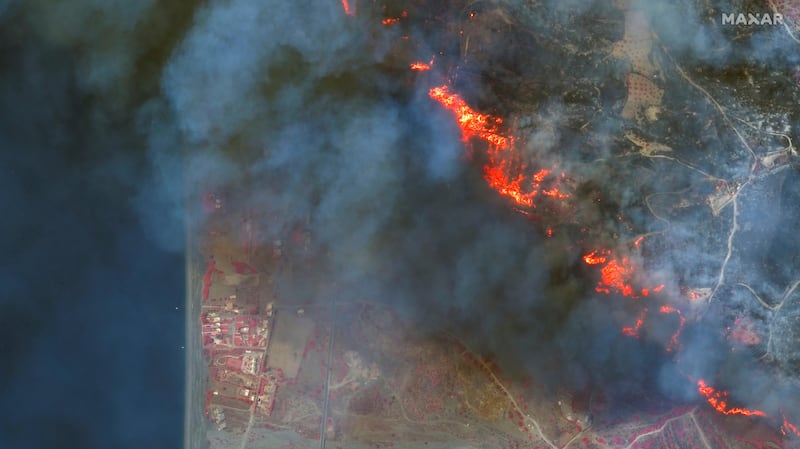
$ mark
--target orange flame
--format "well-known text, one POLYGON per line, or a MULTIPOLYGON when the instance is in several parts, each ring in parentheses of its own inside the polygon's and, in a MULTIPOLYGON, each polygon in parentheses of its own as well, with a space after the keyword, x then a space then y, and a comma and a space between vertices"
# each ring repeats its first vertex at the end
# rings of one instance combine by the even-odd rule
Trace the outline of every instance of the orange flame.
POLYGON ((462 131, 462 137, 464 141, 468 140, 472 137, 478 137, 499 147, 506 148, 512 139, 499 135, 499 128, 502 123, 502 119, 479 113, 468 106, 465 101, 456 94, 449 93, 447 85, 429 89, 429 96, 440 103, 447 109, 455 114, 459 125, 462 131))
MULTIPOLYGON (((430 89, 429 96, 454 114, 462 133, 462 140, 466 141, 476 137, 490 144, 489 154, 497 154, 508 149, 513 143, 513 138, 504 136, 499 133, 499 129, 502 124, 502 119, 479 113, 467 105, 465 101, 456 94, 449 93, 447 85, 430 89)), ((522 174, 512 177, 506 161, 496 159, 490 156, 490 163, 484 167, 484 177, 491 187, 496 190, 502 195, 510 197, 520 205, 532 206, 535 193, 531 192, 523 192, 522 185, 524 178, 522 174)))
POLYGON ((512 150, 515 141, 513 137, 501 135, 500 130, 503 122, 501 118, 479 113, 467 105, 465 101, 456 94, 450 93, 447 86, 431 88, 428 95, 454 114, 462 133, 462 140, 467 141, 472 138, 478 138, 490 144, 487 150, 488 162, 483 168, 484 178, 491 187, 502 195, 511 198, 520 206, 535 207, 534 199, 540 192, 546 196, 560 199, 567 198, 568 194, 561 192, 555 187, 543 190, 541 185, 547 176, 551 174, 550 170, 543 169, 528 177, 524 174, 526 166, 512 150))
POLYGON ((558 199, 564 199, 569 198, 569 194, 564 193, 554 188, 547 190, 543 190, 542 193, 546 196, 558 199))
MULTIPOLYGON (((446 85, 429 89, 429 96, 455 115, 464 143, 476 137, 488 144, 487 154, 489 162, 483 167, 484 178, 490 186, 502 195, 511 198, 520 206, 536 207, 533 200, 540 193, 544 196, 557 199, 569 198, 569 194, 562 192, 556 187, 542 188, 542 184, 547 176, 551 174, 550 170, 543 169, 529 176, 525 174, 526 166, 512 150, 515 138, 501 134, 503 119, 486 114, 482 114, 473 109, 457 94, 450 93, 446 85)), ((634 268, 628 257, 612 258, 610 250, 601 249, 582 256, 586 265, 602 265, 601 278, 595 291, 608 294, 615 291, 635 299, 639 298, 630 282, 634 273, 634 268)), ((766 413, 760 410, 728 406, 729 392, 716 390, 701 379, 697 383, 698 391, 717 412, 727 415, 766 417, 766 413)), ((665 304, 658 309, 661 314, 677 314, 680 320, 677 331, 671 337, 667 351, 679 349, 679 338, 686 322, 681 310, 665 304)), ((649 309, 643 308, 634 326, 621 328, 624 335, 638 338, 649 309)), ((800 430, 784 416, 781 430, 785 435, 787 431, 800 436, 800 430)), ((432 59, 430 63, 414 62, 408 66, 415 71, 428 71, 434 63, 432 59)), ((655 287, 640 289, 642 297, 661 292, 666 287, 662 284, 655 287)), ((387 18, 382 21, 383 25, 390 25, 399 22, 400 18, 387 18)), ((633 241, 633 247, 639 248, 645 236, 640 236, 633 241)), ((342 0, 346 13, 352 15, 347 0, 342 0)), ((701 294, 690 292, 690 299, 699 299, 701 294)), ((549 238, 555 232, 549 227, 546 232, 549 238)), ((515 209, 525 214, 530 212, 515 209)), ((470 13, 470 18, 474 17, 474 13, 470 13)), ((403 11, 403 18, 408 14, 403 11)))
POLYGON ((348 0, 341 0, 341 1, 345 14, 350 16, 354 16, 355 14, 355 2, 352 8, 351 7, 348 0))
POLYGON ((701 378, 698 382, 698 392, 706 397, 708 403, 718 412, 727 415, 759 416, 762 417, 766 416, 765 412, 758 410, 754 410, 738 407, 729 408, 727 402, 727 398, 730 394, 726 391, 718 391, 711 387, 701 378))
POLYGON ((635 298, 633 286, 627 282, 633 274, 634 270, 632 265, 626 256, 621 259, 613 259, 601 269, 601 279, 600 284, 596 287, 596 291, 608 294, 614 290, 626 296, 635 298))
POLYGON ((524 175, 520 174, 512 179, 508 175, 505 162, 501 161, 498 165, 487 164, 484 168, 484 176, 490 187, 494 189, 504 196, 512 198, 517 204, 529 207, 534 207, 533 198, 537 192, 523 192, 522 183, 524 180, 524 175))
POLYGON ((587 265, 593 265, 602 264, 606 262, 607 258, 606 256, 610 254, 610 251, 606 250, 600 250, 598 251, 596 250, 584 256, 584 260, 587 265))
POLYGON ((649 295, 651 291, 655 293, 657 293, 663 290, 664 286, 664 284, 662 284, 658 286, 653 288, 652 290, 647 288, 643 288, 640 293, 644 296, 649 296, 649 295))
POLYGON ((667 351, 670 352, 680 347, 679 338, 682 331, 686 322, 686 320, 682 313, 679 309, 666 305, 662 305, 658 311, 663 314, 668 314, 672 313, 677 314, 680 320, 680 323, 675 333, 673 334, 667 347, 667 351))
POLYGON ((426 63, 420 62, 415 62, 410 64, 410 69, 414 71, 426 71, 430 69, 431 65, 426 63))
POLYGON ((794 424, 789 421, 788 420, 785 415, 783 417, 782 432, 785 436, 787 430, 793 433, 799 437, 800 437, 800 429, 794 424))
MULTIPOLYGON (((631 261, 627 257, 617 258, 610 258, 611 254, 610 250, 603 249, 593 251, 583 256, 584 262, 588 265, 604 265, 601 269, 601 279, 594 290, 599 293, 611 294, 612 291, 634 299, 640 298, 630 281, 633 277, 634 271, 634 267, 631 261)), ((660 292, 664 287, 663 283, 655 288, 644 288, 639 291, 642 296, 648 296, 652 292, 660 292)))
POLYGON ((626 327, 622 328, 622 333, 627 336, 637 338, 639 338, 639 331, 644 323, 644 320, 648 310, 646 307, 640 313, 638 318, 634 327, 626 327))

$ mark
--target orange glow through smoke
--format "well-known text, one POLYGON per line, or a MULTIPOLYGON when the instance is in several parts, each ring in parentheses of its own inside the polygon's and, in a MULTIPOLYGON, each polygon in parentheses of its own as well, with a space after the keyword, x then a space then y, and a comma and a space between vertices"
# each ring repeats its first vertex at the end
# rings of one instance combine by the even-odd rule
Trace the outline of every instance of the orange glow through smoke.
POLYGON ((606 249, 602 249, 593 251, 583 256, 584 262, 588 265, 603 265, 601 269, 601 279, 598 283, 595 289, 596 292, 605 294, 618 293, 636 300, 642 296, 649 296, 651 292, 659 292, 664 288, 663 284, 653 288, 642 288, 638 295, 631 283, 634 273, 634 267, 630 260, 626 257, 618 258, 611 258, 611 251, 606 249))
POLYGON ((610 294, 613 290, 623 295, 635 298, 634 290, 629 281, 633 274, 634 269, 627 256, 620 259, 613 259, 606 264, 601 270, 601 280, 595 290, 600 293, 610 294))
POLYGON ((596 265, 605 263, 607 259, 607 255, 611 252, 607 250, 600 250, 598 251, 594 251, 584 256, 584 262, 589 265, 596 265))
MULTIPOLYGON (((512 199, 517 205, 535 209, 534 198, 538 195, 558 199, 568 198, 569 194, 559 191, 557 184, 550 183, 545 187, 541 186, 552 171, 544 169, 529 175, 528 168, 514 149, 515 139, 501 132, 503 121, 500 117, 480 113, 470 107, 459 95, 450 92, 447 85, 429 89, 429 97, 454 114, 461 132, 462 139, 465 143, 472 139, 480 139, 488 144, 487 153, 488 161, 483 168, 484 178, 490 187, 502 195, 512 199)), ((594 290, 600 293, 618 293, 634 299, 640 298, 633 286, 634 266, 628 257, 612 257, 611 250, 601 249, 584 255, 583 260, 588 265, 601 267, 601 279, 594 290)), ((729 392, 715 389, 701 379, 697 383, 698 391, 717 412, 726 415, 765 417, 766 413, 760 410, 728 406, 729 392)), ((680 321, 677 331, 672 336, 666 350, 671 351, 680 350, 679 338, 687 320, 681 310, 664 304, 659 309, 660 314, 676 314, 680 321)), ((634 326, 622 328, 622 333, 627 336, 638 338, 648 312, 648 308, 642 308, 634 326)), ((781 430, 785 435, 788 431, 800 437, 800 429, 784 416, 781 430)), ((433 59, 430 63, 413 62, 409 66, 412 71, 426 71, 431 69, 433 59)), ((640 292, 643 297, 660 292, 666 287, 662 284, 652 288, 642 288, 640 292)), ((347 15, 355 15, 355 10, 350 8, 347 0, 341 0, 347 15)), ((383 19, 383 25, 391 25, 399 22, 397 18, 383 19)), ((638 249, 645 237, 641 236, 634 240, 633 247, 638 249)), ((694 300, 701 297, 700 293, 690 292, 689 297, 694 300)), ((546 235, 551 238, 554 233, 553 228, 547 228, 546 235)), ((526 215, 531 212, 514 207, 526 215)), ((403 17, 408 16, 404 10, 403 17)))
POLYGON ((557 186, 551 186, 547 189, 542 189, 542 184, 551 171, 543 169, 528 177, 525 173, 527 167, 513 150, 514 141, 513 137, 502 135, 500 129, 503 122, 501 118, 479 113, 473 109, 457 94, 450 93, 447 86, 431 88, 428 95, 454 114, 462 133, 462 140, 466 142, 472 138, 478 138, 488 143, 487 155, 489 161, 483 168, 484 178, 492 189, 504 196, 511 198, 519 205, 527 207, 535 207, 534 199, 540 192, 546 196, 560 199, 567 198, 569 195, 558 190, 557 186))
POLYGON ((791 432, 797 436, 800 437, 800 429, 794 424, 788 421, 788 419, 784 416, 783 415, 783 420, 782 429, 781 429, 785 436, 787 430, 788 431, 791 432))
POLYGON ((627 336, 637 338, 639 338, 639 332, 644 322, 645 317, 649 309, 645 308, 640 312, 634 327, 626 327, 622 328, 622 333, 627 336))
POLYGON ((416 61, 410 64, 409 66, 412 71, 426 71, 430 69, 434 63, 435 57, 432 57, 429 62, 425 63, 420 61, 416 61))
POLYGON ((386 26, 395 24, 400 22, 401 18, 407 18, 409 13, 405 10, 403 10, 400 16, 401 17, 391 17, 385 18, 381 21, 382 25, 386 26))
POLYGON ((686 320, 682 313, 679 309, 666 305, 662 305, 659 310, 660 313, 665 314, 677 314, 680 320, 678 328, 674 334, 673 334, 667 347, 667 351, 670 352, 680 347, 679 338, 685 324, 686 320))
POLYGON ((502 119, 493 117, 485 114, 480 114, 467 105, 465 101, 456 94, 450 93, 447 86, 441 86, 430 89, 429 96, 441 104, 456 115, 457 120, 462 132, 462 139, 466 141, 473 137, 477 137, 503 149, 507 149, 510 144, 513 140, 499 134, 499 128, 502 123, 502 119))
POLYGON ((430 69, 431 65, 426 63, 420 62, 415 62, 410 64, 410 69, 414 71, 426 71, 430 69))
POLYGON ((341 0, 342 6, 346 15, 353 16, 355 15, 355 2, 352 8, 351 7, 349 1, 350 0, 341 0))
POLYGON ((730 394, 726 391, 717 391, 712 387, 708 386, 704 380, 700 379, 698 382, 698 389, 699 393, 706 397, 707 402, 718 412, 727 415, 732 415, 755 416, 765 417, 766 415, 763 411, 757 410, 751 410, 739 407, 729 407, 727 403, 727 398, 730 394))

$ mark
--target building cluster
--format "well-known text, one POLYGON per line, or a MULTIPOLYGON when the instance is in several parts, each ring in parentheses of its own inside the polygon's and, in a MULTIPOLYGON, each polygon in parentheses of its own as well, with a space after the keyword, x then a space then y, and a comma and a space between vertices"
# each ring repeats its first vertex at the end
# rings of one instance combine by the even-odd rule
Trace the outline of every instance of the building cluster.
POLYGON ((260 414, 266 416, 270 416, 275 400, 275 396, 280 378, 279 373, 271 372, 266 375, 261 377, 261 380, 256 401, 256 411, 260 414))
POLYGON ((271 303, 267 307, 269 312, 266 316, 250 315, 245 315, 246 310, 236 303, 236 295, 232 295, 221 308, 212 305, 204 306, 201 315, 203 346, 204 350, 217 350, 242 348, 265 349, 270 335, 271 303))
MULTIPOLYGON (((200 320, 203 352, 208 365, 208 381, 206 392, 205 415, 220 430, 240 428, 243 419, 251 414, 263 417, 271 416, 279 386, 286 379, 278 361, 271 368, 268 363, 270 342, 273 333, 276 290, 271 278, 262 267, 256 268, 250 264, 257 249, 255 245, 259 238, 252 211, 246 212, 239 221, 238 230, 229 226, 227 196, 220 192, 209 192, 203 196, 203 207, 209 218, 209 231, 206 235, 212 239, 228 239, 240 245, 242 260, 230 260, 230 254, 218 260, 210 253, 203 280, 200 320), (229 235, 230 231, 236 232, 236 236, 229 235)), ((279 270, 287 256, 309 256, 311 241, 310 234, 301 226, 297 226, 286 241, 274 240, 265 248, 272 261, 266 262, 268 272, 279 270)))
POLYGON ((250 306, 252 302, 242 299, 242 295, 233 294, 227 297, 209 301, 202 307, 201 318, 203 349, 209 364, 209 380, 206 405, 206 416, 220 430, 228 429, 229 423, 225 413, 229 410, 247 412, 251 410, 260 415, 269 416, 273 407, 278 386, 281 380, 281 374, 267 366, 267 350, 269 345, 273 315, 273 306, 271 301, 260 314, 251 314, 250 306))

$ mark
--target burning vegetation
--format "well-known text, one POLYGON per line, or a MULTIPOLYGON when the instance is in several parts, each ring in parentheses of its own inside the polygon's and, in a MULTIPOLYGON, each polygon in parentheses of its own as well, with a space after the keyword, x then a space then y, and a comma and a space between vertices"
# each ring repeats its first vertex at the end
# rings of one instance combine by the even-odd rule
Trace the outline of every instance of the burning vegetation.
POLYGON ((354 16, 356 14, 356 10, 357 0, 345 0, 341 0, 342 6, 345 14, 350 16, 354 16))
MULTIPOLYGON (((530 209, 537 209, 537 198, 548 197, 560 200, 570 199, 570 194, 560 190, 557 182, 549 188, 541 187, 546 179, 559 179, 552 175, 552 170, 542 168, 537 170, 531 168, 531 164, 523 159, 518 148, 519 143, 508 129, 504 129, 504 122, 502 118, 476 111, 446 85, 429 89, 429 96, 452 114, 461 131, 462 141, 466 144, 475 139, 482 142, 485 148, 487 161, 483 167, 484 178, 488 185, 500 195, 511 199, 515 206, 530 209)), ((608 295, 614 294, 634 299, 639 299, 660 293, 665 289, 663 283, 652 287, 634 287, 636 268, 631 259, 625 256, 615 256, 609 248, 601 248, 585 254, 582 259, 586 265, 600 267, 600 279, 594 291, 608 295)), ((768 417, 764 411, 730 406, 728 402, 729 392, 709 387, 704 380, 698 380, 698 391, 714 410, 724 415, 739 415, 753 417, 768 417)), ((677 316, 679 321, 675 331, 664 346, 666 352, 675 352, 681 349, 680 337, 687 321, 681 309, 672 305, 663 304, 657 309, 660 314, 677 316)), ((649 308, 643 307, 634 325, 620 329, 623 335, 639 339, 649 308)), ((784 418, 780 430, 798 434, 796 426, 784 418)), ((431 68, 431 64, 415 62, 410 65, 411 70, 426 71, 431 68)), ((644 236, 635 238, 634 248, 639 248, 644 236)), ((554 232, 552 227, 548 227, 546 234, 550 238, 554 232)))
MULTIPOLYGON (((480 112, 455 91, 455 82, 449 81, 428 89, 428 96, 451 114, 460 131, 462 142, 475 151, 481 151, 482 176, 487 185, 499 195, 509 200, 514 209, 530 217, 547 201, 567 206, 580 200, 568 175, 552 167, 543 167, 521 149, 527 142, 498 115, 480 112)), ((664 352, 676 354, 682 350, 681 335, 688 322, 684 305, 671 303, 686 296, 696 304, 703 300, 710 300, 713 294, 710 288, 682 288, 681 292, 666 292, 664 283, 651 282, 650 277, 638 262, 643 258, 641 245, 644 235, 636 235, 630 252, 608 247, 594 249, 581 257, 585 266, 596 268, 598 279, 593 291, 603 295, 615 295, 642 302, 634 324, 620 328, 624 336, 640 339, 649 320, 663 316, 671 324, 677 318, 674 332, 663 344, 664 352), (648 318, 649 308, 644 301, 659 301, 653 309, 659 311, 648 318)), ((624 39, 610 49, 610 56, 624 60, 636 67, 643 68, 640 73, 627 73, 622 83, 627 93, 627 100, 621 113, 621 117, 645 123, 658 121, 666 91, 657 80, 662 74, 661 67, 650 60, 652 33, 644 16, 625 12, 626 26, 624 39), (636 33, 647 37, 646 44, 633 44, 641 41, 636 33)), ((768 418, 766 411, 729 405, 729 392, 715 389, 702 380, 697 380, 697 391, 715 411, 723 415, 737 415, 768 418)), ((412 72, 430 72, 434 67, 434 58, 428 62, 414 61, 407 65, 412 72)), ((385 27, 395 26, 409 17, 405 9, 402 14, 383 18, 381 24, 385 27)), ((517 22, 509 13, 493 11, 503 27, 513 27, 517 22)), ((462 45, 462 57, 476 52, 481 47, 466 36, 462 45)), ((799 435, 797 427, 784 416, 780 427, 782 431, 799 435)), ((736 199, 733 195, 713 210, 715 217, 736 199)), ((549 239, 556 234, 556 223, 545 223, 545 234, 549 239)), ((755 344, 761 342, 757 336, 737 337, 745 331, 739 331, 736 338, 755 344)), ((342 0, 345 14, 355 14, 355 5, 342 0)), ((474 21, 479 14, 470 10, 467 21, 474 21)), ((498 68, 490 72, 492 77, 503 71, 498 68)), ((641 153, 646 157, 653 157, 655 151, 641 153)), ((581 225, 574 216, 571 223, 581 225)), ((464 37, 463 28, 459 34, 464 37)))
POLYGON ((766 413, 760 410, 752 410, 740 407, 733 407, 729 406, 728 401, 729 393, 725 391, 719 391, 708 385, 704 380, 700 379, 697 383, 698 387, 698 391, 717 412, 727 415, 736 415, 751 416, 766 417, 766 413))
POLYGON ((534 200, 538 195, 559 199, 569 198, 569 194, 560 191, 558 178, 552 176, 552 170, 543 169, 530 173, 529 164, 522 160, 515 148, 515 138, 502 132, 503 119, 475 111, 457 94, 450 92, 447 85, 431 88, 428 95, 453 114, 461 130, 462 139, 465 143, 476 137, 487 144, 486 154, 488 162, 483 166, 484 178, 490 187, 500 194, 513 200, 516 205, 531 208, 537 208, 534 200), (547 179, 552 180, 549 187, 542 187, 547 179))
MULTIPOLYGON (((570 198, 568 194, 561 192, 557 189, 543 190, 541 184, 552 172, 543 168, 527 177, 524 172, 527 166, 519 161, 515 147, 515 139, 502 132, 503 119, 474 111, 461 97, 449 91, 447 86, 430 88, 429 95, 453 114, 461 130, 462 140, 466 143, 475 137, 487 145, 488 162, 484 167, 484 178, 490 187, 503 196, 510 198, 518 206, 536 208, 534 200, 539 194, 560 199, 570 198)), ((599 266, 601 278, 594 291, 605 294, 618 294, 634 300, 664 291, 665 285, 661 284, 651 288, 635 289, 632 283, 635 271, 634 266, 629 257, 615 257, 610 249, 599 249, 584 255, 583 260, 587 266, 599 266)), ((766 412, 739 407, 731 407, 728 402, 729 392, 709 387, 703 379, 697 382, 699 392, 713 409, 724 415, 738 415, 754 417, 767 417, 766 412)), ((675 352, 681 349, 680 337, 687 320, 679 308, 664 304, 657 309, 661 315, 677 315, 680 323, 664 347, 667 352, 675 352)), ((621 334, 638 339, 649 309, 644 306, 633 326, 621 328, 621 334)), ((784 433, 790 431, 800 436, 795 425, 784 418, 781 429, 784 433)), ((641 242, 640 236, 633 245, 638 248, 641 242)))

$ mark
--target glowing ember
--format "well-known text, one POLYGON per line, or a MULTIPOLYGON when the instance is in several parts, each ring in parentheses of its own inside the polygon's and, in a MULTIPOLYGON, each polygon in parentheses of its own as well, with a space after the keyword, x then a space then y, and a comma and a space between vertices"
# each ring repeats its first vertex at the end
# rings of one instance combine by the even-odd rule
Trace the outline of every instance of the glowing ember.
POLYGON ((430 69, 431 65, 427 63, 419 62, 415 62, 410 64, 410 69, 414 71, 426 71, 430 69))
POLYGON ((584 260, 586 264, 590 265, 594 265, 601 264, 605 263, 607 259, 606 255, 610 255, 610 251, 606 250, 602 250, 598 251, 594 251, 584 256, 584 260))
POLYGON ((628 279, 632 276, 634 270, 627 257, 620 259, 613 259, 601 269, 601 280, 595 290, 601 293, 610 294, 612 290, 633 298, 636 298, 633 287, 628 283, 628 279))
MULTIPOLYGON (((583 260, 588 265, 600 265, 605 264, 601 269, 601 279, 594 290, 599 293, 610 294, 613 292, 635 299, 640 298, 630 282, 634 273, 634 269, 633 265, 627 257, 617 258, 610 258, 611 254, 610 250, 603 249, 597 250, 583 256, 583 260)), ((649 296, 651 292, 659 292, 665 288, 663 284, 653 288, 644 288, 640 290, 641 296, 649 296)))
MULTIPOLYGON (((475 137, 485 141, 490 144, 489 155, 495 155, 508 149, 513 143, 513 139, 499 134, 499 128, 502 123, 502 119, 479 113, 467 105, 465 101, 455 94, 449 92, 447 86, 432 88, 429 92, 429 96, 454 113, 462 133, 462 139, 466 141, 475 137)), ((524 175, 520 174, 512 177, 507 162, 490 156, 490 162, 484 168, 484 177, 492 188, 496 190, 502 195, 513 198, 519 205, 532 206, 536 192, 524 192, 522 186, 524 175)))
MULTIPOLYGON (((502 131, 503 122, 501 118, 479 112, 473 109, 458 95, 449 91, 447 84, 429 89, 429 97, 439 103, 454 115, 461 132, 461 140, 466 143, 473 139, 478 139, 486 143, 486 163, 483 168, 483 176, 488 185, 500 194, 513 200, 517 205, 513 209, 535 220, 540 218, 529 209, 537 207, 533 200, 539 197, 545 197, 559 200, 569 198, 569 194, 559 190, 559 183, 567 177, 563 172, 559 178, 552 176, 551 170, 544 169, 534 172, 518 152, 514 151, 515 139, 502 131)), ((588 265, 600 267, 601 275, 595 288, 595 292, 607 294, 616 293, 635 299, 660 292, 665 288, 665 284, 636 290, 633 285, 635 266, 627 256, 612 256, 611 250, 599 249, 584 255, 583 260, 588 265)), ((760 410, 728 406, 729 392, 715 389, 701 379, 697 381, 698 391, 715 410, 720 414, 765 417, 766 413, 760 410)), ((660 314, 676 314, 679 319, 679 325, 666 347, 669 352, 679 350, 681 333, 687 321, 680 309, 664 304, 659 309, 660 314)), ((633 327, 622 327, 622 334, 639 339, 649 309, 642 308, 633 327)), ((710 288, 697 288, 681 290, 689 299, 696 301, 710 296, 710 288)), ((785 435, 790 432, 800 436, 800 429, 784 417, 781 430, 785 435)), ((433 59, 428 63, 417 61, 409 65, 410 70, 417 71, 431 70, 433 59)), ((645 236, 641 235, 628 244, 628 249, 640 248, 645 236)), ((386 26, 398 23, 401 18, 386 18, 381 23, 386 26)), ((346 14, 353 15, 347 0, 342 0, 346 14)), ((546 237, 553 237, 555 230, 549 226, 546 230, 546 237)), ((580 232, 586 232, 588 228, 584 227, 580 232)), ((402 18, 408 14, 404 10, 402 18)), ((471 11, 470 18, 476 15, 471 11)))
POLYGON ((710 288, 705 287, 701 288, 682 288, 681 291, 686 298, 691 301, 698 301, 703 300, 709 298, 712 292, 710 288))
POLYGON ((351 7, 349 1, 350 0, 341 0, 344 11, 346 15, 354 16, 355 14, 355 2, 352 8, 351 7))
POLYGON ((446 108, 455 114, 459 125, 462 131, 462 139, 466 141, 473 137, 478 137, 498 147, 505 149, 513 140, 500 135, 499 128, 502 123, 502 119, 483 114, 477 112, 467 105, 465 101, 456 94, 449 93, 447 85, 430 89, 429 96, 440 103, 446 108))
POLYGON ((543 169, 533 175, 533 182, 538 184, 542 182, 551 172, 550 170, 543 169))
POLYGON ((718 412, 727 415, 732 415, 755 416, 765 417, 766 415, 763 411, 757 410, 750 410, 745 408, 735 407, 728 407, 727 400, 729 393, 725 391, 717 391, 712 387, 708 386, 704 380, 700 379, 698 382, 698 392, 706 397, 708 403, 718 412))
POLYGON ((561 199, 569 198, 569 194, 564 193, 559 191, 556 189, 550 189, 548 190, 543 190, 542 193, 546 196, 554 198, 561 199))
POLYGON ((649 296, 649 295, 651 291, 655 293, 657 293, 663 290, 664 286, 664 284, 662 284, 652 289, 644 288, 640 291, 643 296, 649 296))
POLYGON ((382 24, 385 26, 391 25, 399 22, 400 20, 400 18, 387 18, 382 20, 382 24))
POLYGON ((490 187, 496 190, 502 195, 512 198, 518 204, 530 207, 534 206, 533 197, 538 193, 534 191, 526 193, 522 190, 522 183, 524 180, 524 176, 520 174, 513 179, 509 178, 504 162, 501 162, 496 166, 489 164, 484 167, 484 176, 490 187))
MULTIPOLYGON (((541 189, 541 183, 553 172, 550 170, 542 169, 533 175, 533 180, 532 184, 536 192, 541 189)), ((559 191, 557 187, 554 186, 549 189, 542 189, 541 191, 544 196, 559 199, 565 199, 570 197, 570 195, 559 191)), ((560 183, 560 178, 555 178, 554 181, 556 184, 560 183)), ((565 174, 562 172, 561 179, 565 178, 565 174)))
POLYGON ((649 309, 644 308, 640 313, 638 318, 634 327, 626 327, 622 328, 622 333, 627 336, 637 338, 639 338, 639 332, 641 328, 644 323, 644 319, 649 309))
POLYGON ((783 418, 783 422, 781 430, 785 436, 787 431, 791 432, 797 436, 800 437, 800 429, 794 424, 788 421, 788 420, 784 414, 783 418))
POLYGON ((728 338, 737 343, 745 345, 755 345, 761 343, 761 338, 757 332, 754 321, 748 317, 741 318, 737 318, 734 323, 733 327, 728 327, 727 330, 729 331, 728 338))
POLYGON ((429 96, 454 114, 462 133, 462 140, 467 141, 472 138, 478 138, 488 143, 488 163, 483 167, 484 177, 490 187, 502 195, 511 198, 519 205, 527 207, 536 207, 533 200, 540 192, 545 196, 560 199, 569 197, 569 195, 558 190, 557 185, 543 190, 542 184, 552 171, 543 169, 528 177, 525 173, 527 166, 520 159, 518 154, 513 151, 514 139, 500 134, 502 119, 477 112, 470 107, 456 94, 449 93, 447 85, 430 89, 429 96))
POLYGON ((660 313, 665 314, 677 314, 680 320, 679 326, 676 332, 673 334, 667 347, 667 351, 670 352, 680 347, 679 338, 685 324, 686 320, 680 310, 670 306, 666 305, 662 305, 659 310, 660 313))

